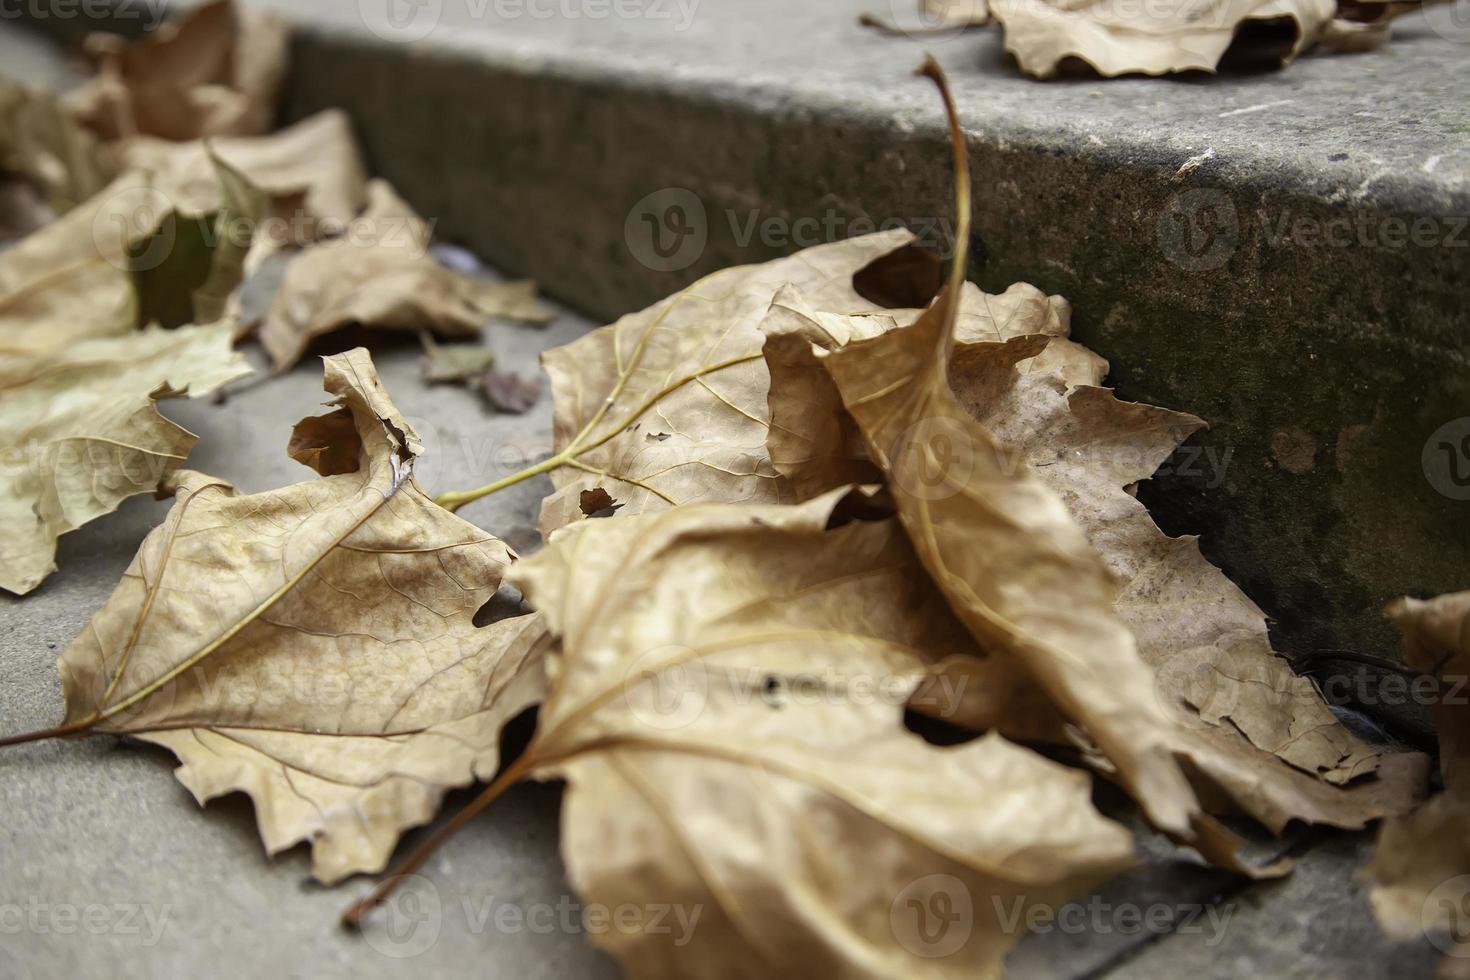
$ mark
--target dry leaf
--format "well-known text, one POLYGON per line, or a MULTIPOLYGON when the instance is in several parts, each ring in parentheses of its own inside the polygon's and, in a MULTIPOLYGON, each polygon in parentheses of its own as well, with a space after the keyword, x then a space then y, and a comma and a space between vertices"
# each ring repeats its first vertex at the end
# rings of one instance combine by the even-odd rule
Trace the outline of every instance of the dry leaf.
POLYGON ((427 254, 430 228, 384 181, 374 180, 368 184, 369 205, 341 237, 306 249, 288 265, 281 286, 259 335, 277 370, 284 370, 297 362, 314 339, 352 324, 375 328, 413 331, 430 330, 445 336, 477 337, 487 316, 504 316, 542 322, 549 316, 533 303, 534 288, 525 283, 489 283, 450 271, 427 254))
POLYGON ((760 322, 781 285, 793 282, 814 305, 843 312, 860 312, 873 307, 853 289, 852 276, 873 261, 901 249, 913 236, 896 230, 811 248, 768 264, 723 269, 653 306, 542 355, 554 399, 554 456, 549 468, 556 491, 543 504, 540 525, 544 534, 580 518, 580 492, 603 484, 626 505, 625 514, 637 514, 693 501, 772 503, 792 500, 791 490, 771 467, 766 448, 769 376, 761 354, 760 322))
MULTIPOLYGON (((1278 834, 1291 818, 1358 829, 1377 817, 1405 811, 1421 793, 1426 760, 1416 754, 1383 758, 1344 729, 1312 686, 1271 650, 1262 612, 1199 553, 1195 539, 1164 536, 1128 488, 1151 475, 1184 438, 1204 424, 1192 416, 1117 401, 1101 384, 1107 362, 1066 338, 1069 312, 1064 301, 1020 284, 995 298, 970 287, 963 293, 949 378, 961 405, 990 431, 1004 466, 1026 467, 1060 497, 1120 584, 1115 610, 1136 639, 1140 657, 1156 671, 1154 695, 1178 725, 1177 749, 1230 796, 1219 805, 1247 812, 1278 834), (1347 791, 1332 787, 1376 772, 1383 761, 1388 766, 1378 779, 1360 781, 1347 791), (1277 765, 1270 752, 1297 769, 1277 765)), ((772 458, 804 497, 843 485, 871 463, 861 447, 848 443, 844 453, 820 452, 834 430, 852 424, 816 352, 892 330, 917 318, 915 311, 893 311, 885 317, 845 318, 815 313, 791 290, 779 296, 766 323, 768 360, 772 360, 772 458)), ((1012 717, 999 721, 1010 735, 1045 738, 1029 708, 1021 729, 1012 717)), ((979 705, 967 714, 971 724, 986 721, 988 706, 979 705)))
POLYGON ((179 476, 175 506, 146 540, 115 593, 61 659, 69 725, 92 731, 133 734, 171 749, 183 763, 178 776, 201 802, 232 791, 246 791, 255 802, 262 838, 271 854, 305 839, 313 844, 314 872, 323 882, 383 868, 402 830, 429 820, 446 790, 495 773, 501 725, 541 696, 541 626, 534 616, 476 629, 472 617, 495 592, 512 554, 501 542, 433 505, 412 479, 412 463, 423 447, 386 396, 364 350, 326 359, 326 386, 342 406, 327 416, 304 421, 297 434, 337 440, 325 460, 355 454, 355 469, 271 492, 243 496, 223 482, 186 471, 179 476))
POLYGON ((0 352, 0 387, 6 394, 0 409, 0 454, 8 463, 0 472, 0 587, 15 593, 28 593, 56 568, 54 560, 57 537, 113 510, 127 497, 155 490, 161 481, 180 466, 197 437, 158 414, 154 399, 181 395, 202 396, 251 371, 243 358, 231 350, 230 327, 221 324, 180 331, 149 330, 126 336, 79 340, 46 354, 0 352))
POLYGON ((1131 836, 1092 809, 1087 778, 993 735, 953 748, 930 746, 901 725, 903 704, 927 673, 919 653, 972 642, 920 572, 905 534, 892 520, 824 530, 837 499, 831 496, 798 507, 702 505, 569 527, 510 575, 563 642, 547 663, 553 682, 524 762, 540 776, 566 778, 562 842, 570 879, 585 901, 615 905, 659 902, 699 917, 685 937, 613 930, 594 938, 619 956, 630 975, 670 977, 819 976, 999 977, 1002 957, 1020 933, 1005 910, 1058 904, 1130 863, 1131 836), (926 910, 958 913, 952 929, 921 919, 926 910))
POLYGON ((228 164, 211 155, 220 200, 216 211, 194 218, 171 206, 158 226, 128 245, 129 270, 138 301, 138 317, 141 323, 158 323, 168 328, 223 319, 245 274, 246 261, 270 202, 266 194, 228 164))
POLYGON ((221 160, 214 161, 220 207, 212 213, 195 215, 175 210, 172 199, 158 190, 151 175, 133 170, 123 174, 100 193, 0 254, 0 354, 41 355, 62 351, 79 340, 131 334, 140 326, 156 322, 172 327, 191 322, 212 322, 222 316, 243 275, 243 263, 264 202, 257 189, 221 160))
POLYGON ((1064 59, 1079 58, 1105 76, 1140 74, 1157 75, 1194 70, 1214 71, 1244 25, 1277 23, 1291 27, 1291 38, 1271 51, 1283 64, 1311 46, 1334 17, 1335 0, 1163 0, 1147 4, 1119 4, 1111 0, 991 0, 991 12, 1004 27, 1006 51, 1015 56, 1023 71, 1040 78, 1054 77, 1064 59))
POLYGON ((226 0, 213 0, 185 12, 136 44, 111 34, 89 35, 86 46, 98 61, 97 75, 64 99, 69 109, 80 122, 108 141, 148 135, 178 141, 214 136, 255 135, 269 130, 287 63, 289 38, 286 23, 277 16, 226 0))
POLYGON ((1156 698, 1152 672, 1140 657, 1132 636, 1114 612, 1115 584, 1108 569, 1054 491, 1025 466, 1012 459, 992 433, 964 409, 951 390, 947 375, 964 277, 970 208, 968 163, 963 136, 940 71, 931 60, 924 70, 944 87, 956 167, 957 251, 944 292, 913 325, 822 354, 822 361, 865 440, 871 458, 884 473, 900 517, 930 575, 984 648, 1012 668, 1016 688, 1032 683, 1046 691, 1064 715, 1083 727, 1114 765, 1155 826, 1182 839, 1192 839, 1199 806, 1174 756, 1173 724, 1156 698))
POLYGON ((366 203, 367 176, 348 116, 339 110, 326 110, 268 136, 215 138, 207 146, 201 141, 181 143, 143 137, 129 142, 124 151, 126 166, 151 173, 155 185, 175 209, 194 216, 215 211, 221 206, 220 188, 210 151, 271 197, 274 239, 303 245, 328 234, 341 234, 366 203))
POLYGON ((50 206, 58 214, 64 213, 102 190, 114 178, 118 168, 113 154, 65 113, 52 94, 0 79, 0 170, 24 177, 43 191, 50 206))
POLYGON ((422 337, 425 347, 425 354, 421 362, 425 380, 431 383, 454 383, 465 384, 479 381, 495 362, 495 356, 491 350, 476 344, 456 344, 438 345, 425 333, 422 337))
POLYGON ((0 253, 0 354, 51 353, 84 339, 130 333, 139 322, 136 295, 128 273, 128 243, 131 236, 157 224, 163 214, 147 207, 160 203, 149 194, 150 186, 145 174, 125 173, 96 196, 0 253))
POLYGON ((1141 656, 1155 671, 1157 694, 1182 730, 1181 752, 1247 812, 1278 834, 1291 818, 1352 828, 1408 808, 1422 791, 1425 760, 1421 755, 1381 756, 1339 723, 1310 681, 1298 675, 1271 648, 1263 612, 1200 553, 1196 538, 1171 538, 1160 531, 1129 489, 1152 475, 1182 441, 1204 424, 1193 416, 1121 401, 1100 385, 1107 366, 1099 360, 1091 377, 1045 367, 1054 339, 1040 357, 1033 356, 1041 337, 958 347, 951 372, 958 399, 1005 448, 1059 494, 1119 583, 1116 613, 1133 634, 1141 656), (1386 765, 1382 776, 1340 791, 1318 781, 1340 786, 1377 772, 1386 765), (1295 769, 1275 765, 1271 754, 1295 769))
POLYGON ((1470 888, 1462 878, 1470 874, 1470 744, 1470 711, 1465 707, 1470 678, 1470 592, 1461 592, 1426 601, 1409 598, 1398 599, 1385 612, 1402 630, 1405 665, 1434 680, 1432 713, 1438 732, 1444 791, 1412 814, 1384 822, 1375 852, 1362 875, 1370 885, 1370 899, 1378 922, 1389 937, 1396 940, 1416 939, 1428 932, 1447 935, 1438 948, 1462 956, 1469 952, 1464 935, 1464 902, 1470 888))

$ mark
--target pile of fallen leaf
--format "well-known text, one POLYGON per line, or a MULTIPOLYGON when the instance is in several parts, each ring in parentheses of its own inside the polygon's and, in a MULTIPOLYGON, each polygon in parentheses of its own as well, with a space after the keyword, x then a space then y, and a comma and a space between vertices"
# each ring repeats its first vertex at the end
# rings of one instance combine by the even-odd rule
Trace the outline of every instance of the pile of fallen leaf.
MULTIPOLYGON (((424 224, 385 184, 367 181, 344 118, 331 112, 262 136, 285 50, 280 25, 215 2, 138 48, 103 43, 100 74, 67 102, 7 89, 2 159, 60 215, 0 254, 4 445, 37 458, 0 483, 5 589, 28 592, 51 570, 56 537, 147 491, 175 500, 103 607, 60 658, 66 717, 56 728, 0 742, 105 732, 166 746, 182 761, 177 776, 199 800, 248 793, 270 854, 308 841, 322 882, 385 869, 403 832, 432 820, 448 789, 490 780, 487 790, 398 868, 410 872, 452 831, 521 779, 565 779, 562 844, 571 881, 586 902, 702 905, 691 941, 614 930, 599 937, 636 976, 779 975, 992 976, 1017 936, 1004 910, 1065 902, 1134 862, 1134 834, 1093 807, 1093 780, 1119 784, 1154 828, 1218 865, 1253 877, 1287 873, 1289 861, 1253 864, 1221 816, 1280 833, 1291 820, 1353 829, 1390 816, 1372 869, 1375 908, 1392 934, 1416 932, 1421 901, 1446 876, 1470 870, 1465 714, 1441 713, 1446 792, 1423 806, 1429 760, 1365 744, 1271 648, 1262 613, 1184 538, 1166 537, 1132 493, 1202 420, 1114 397, 1104 360, 1068 338, 1069 305, 1024 283, 992 296, 963 281, 970 203, 965 147, 941 76, 955 153, 959 252, 937 297, 921 309, 891 308, 869 295, 931 295, 939 272, 902 231, 825 244, 764 265, 729 269, 543 357, 555 407, 555 451, 545 461, 485 487, 431 498, 413 476, 425 446, 388 397, 362 348, 324 359, 331 410, 298 423, 286 451, 318 477, 257 495, 181 466, 194 438, 156 413, 155 398, 212 392, 249 369, 231 345, 252 332, 239 284, 260 262, 292 257, 257 335, 278 369, 296 362, 312 339, 352 323, 475 337, 487 313, 541 319, 528 286, 491 287, 428 257, 424 224), (898 896, 956 881, 972 896, 975 928, 958 950, 933 958, 897 937, 889 913, 898 896), (546 547, 524 560, 455 510, 541 473, 555 486, 541 512, 546 547), (514 760, 500 758, 502 726, 539 705, 535 737, 514 760), (526 600, 519 613, 477 626, 477 615, 507 583, 526 600), (924 715, 975 736, 943 747, 914 733, 924 715)), ((1470 670, 1470 594, 1395 605, 1410 668, 1441 677, 1470 670)), ((486 358, 429 342, 432 377, 470 378, 512 402, 528 393, 490 379, 486 358)), ((354 923, 393 888, 396 874, 347 914, 354 923)))
POLYGON ((919 26, 911 29, 868 14, 860 19, 862 24, 896 34, 937 33, 998 24, 1004 32, 1004 48, 1026 74, 1045 79, 1063 73, 1071 62, 1081 62, 1101 76, 1158 75, 1194 71, 1215 72, 1228 56, 1245 63, 1286 65, 1313 47, 1346 54, 1372 50, 1389 42, 1392 20, 1438 0, 916 0, 919 26))

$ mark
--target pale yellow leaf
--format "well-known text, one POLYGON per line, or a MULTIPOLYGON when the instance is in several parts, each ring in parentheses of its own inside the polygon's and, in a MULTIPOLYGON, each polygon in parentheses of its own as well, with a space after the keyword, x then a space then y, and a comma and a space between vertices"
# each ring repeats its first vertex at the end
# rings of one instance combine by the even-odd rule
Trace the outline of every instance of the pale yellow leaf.
POLYGON ((342 407, 302 427, 339 443, 314 462, 355 450, 356 468, 275 491, 242 496, 222 481, 187 472, 178 475, 175 507, 144 543, 116 591, 60 659, 69 725, 85 730, 135 735, 171 748, 184 764, 178 775, 201 801, 236 790, 251 794, 265 845, 272 853, 305 839, 313 845, 315 874, 325 882, 384 867, 401 832, 430 819, 447 789, 494 775, 501 726, 542 695, 542 626, 533 615, 477 629, 473 616, 494 593, 513 555, 503 543, 432 504, 412 479, 413 462, 423 447, 380 386, 366 352, 359 349, 326 360, 326 386, 342 407))
POLYGON ((489 283, 448 270, 428 254, 430 227, 384 182, 376 179, 368 184, 368 207, 339 237, 308 248, 291 261, 259 335, 278 371, 295 364, 315 339, 352 324, 375 328, 409 331, 429 330, 445 336, 477 337, 488 316, 505 316, 539 323, 550 316, 534 302, 534 287, 528 283, 489 283))
POLYGON ((31 591, 53 570, 57 537, 115 509, 126 497, 152 491, 182 463, 197 437, 157 413, 154 398, 183 395, 202 396, 251 371, 242 357, 232 351, 228 324, 174 331, 150 330, 126 335, 80 340, 45 355, 0 353, 0 418, 0 455, 7 463, 0 471, 0 587, 19 594, 31 591))
POLYGON ((1270 53, 1281 62, 1288 62, 1312 45, 1334 16, 1334 0, 1156 0, 1134 3, 1111 0, 990 0, 991 13, 1004 26, 1006 50, 1016 58, 1023 72, 1042 78, 1054 77, 1065 59, 1081 59, 1103 76, 1134 74, 1158 75, 1195 70, 1214 71, 1244 24, 1277 22, 1290 25, 1290 38, 1275 46, 1270 53))
POLYGON ((626 504, 623 517, 696 501, 774 503, 792 500, 791 491, 770 464, 767 449, 769 375, 761 354, 762 336, 759 325, 779 288, 794 283, 815 306, 847 313, 874 309, 854 288, 852 276, 874 261, 902 249, 913 236, 896 230, 819 246, 762 265, 731 268, 713 274, 661 302, 543 355, 554 402, 554 441, 560 463, 550 471, 556 491, 544 502, 540 525, 544 534, 580 518, 579 494, 600 485, 626 504))
POLYGON ((568 779, 562 842, 571 881, 585 901, 607 904, 669 903, 698 919, 686 934, 615 930, 597 937, 637 977, 835 976, 840 977, 996 977, 1019 928, 1005 914, 1063 901, 1130 863, 1131 836, 1092 809, 1087 778, 993 735, 955 748, 930 746, 901 725, 904 705, 944 651, 967 649, 971 641, 924 577, 903 531, 891 520, 826 529, 837 498, 829 496, 798 507, 693 505, 658 514, 581 522, 556 534, 547 549, 516 567, 511 575, 562 641, 548 663, 553 682, 527 757, 538 774, 568 779), (958 916, 948 923, 920 919, 926 911, 958 916))

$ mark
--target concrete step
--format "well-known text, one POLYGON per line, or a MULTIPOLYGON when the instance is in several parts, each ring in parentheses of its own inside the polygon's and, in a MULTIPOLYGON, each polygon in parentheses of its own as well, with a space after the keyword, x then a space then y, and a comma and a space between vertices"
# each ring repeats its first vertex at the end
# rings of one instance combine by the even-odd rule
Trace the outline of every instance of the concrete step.
MULTIPOLYGON (((359 0, 256 0, 282 11, 298 25, 286 113, 293 118, 336 105, 353 114, 375 170, 392 180, 443 236, 462 242, 509 273, 535 276, 551 295, 599 320, 639 308, 710 272, 899 221, 942 247, 949 227, 950 166, 937 99, 909 74, 929 50, 947 67, 966 124, 976 186, 973 278, 992 291, 1024 279, 1073 301, 1076 336, 1110 359, 1121 396, 1198 413, 1212 424, 1142 492, 1171 533, 1203 533, 1206 551, 1276 619, 1279 644, 1293 656, 1333 649, 1392 656, 1394 637, 1378 611, 1393 596, 1465 588, 1470 561, 1470 358, 1464 301, 1470 288, 1470 0, 1402 19, 1388 48, 1368 54, 1306 56, 1285 71, 1176 79, 1030 81, 1005 61, 999 36, 991 30, 924 39, 884 37, 856 25, 863 0, 359 0)), ((76 22, 40 17, 42 27, 75 34, 76 22)), ((1377 704, 1403 728, 1415 712, 1377 704)))

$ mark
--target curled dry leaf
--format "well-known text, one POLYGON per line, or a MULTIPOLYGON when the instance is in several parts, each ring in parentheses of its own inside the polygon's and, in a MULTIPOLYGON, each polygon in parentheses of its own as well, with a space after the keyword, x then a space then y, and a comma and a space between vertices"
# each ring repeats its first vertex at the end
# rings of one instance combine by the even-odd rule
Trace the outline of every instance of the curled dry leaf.
POLYGON ((326 234, 340 234, 365 205, 367 176, 348 116, 339 110, 326 110, 265 137, 227 137, 182 143, 144 137, 128 142, 123 151, 126 166, 151 173, 156 189, 178 210, 191 216, 216 211, 221 207, 220 187, 210 153, 233 168, 270 197, 274 240, 306 245, 326 234))
POLYGON ((214 136, 255 135, 269 130, 288 59, 288 29, 281 18, 228 0, 213 0, 185 12, 135 44, 115 35, 95 34, 88 37, 87 46, 97 61, 97 74, 64 100, 74 117, 108 141, 148 135, 178 141, 214 136))
MULTIPOLYGON (((853 275, 875 260, 899 250, 913 238, 905 231, 880 233, 807 249, 790 258, 717 272, 653 306, 543 355, 553 397, 555 454, 546 466, 557 490, 543 503, 540 525, 544 534, 578 519, 580 492, 605 484, 633 515, 693 501, 772 503, 791 501, 791 490, 770 465, 767 449, 769 375, 762 357, 760 323, 779 287, 793 282, 814 305, 843 312, 860 312, 873 307, 853 289, 853 275)), ((452 496, 454 505, 474 498, 474 493, 452 496)))
POLYGON ((60 351, 82 339, 125 336, 152 322, 174 327, 189 322, 210 322, 221 317, 243 274, 243 263, 264 204, 259 191, 227 164, 213 160, 219 205, 208 214, 191 214, 176 209, 171 198, 160 192, 151 175, 138 171, 126 172, 89 200, 0 254, 0 353, 37 355, 60 351))
POLYGON ((99 142, 94 135, 83 129, 65 112, 51 93, 40 91, 0 78, 0 170, 26 178, 43 192, 50 207, 58 214, 64 213, 102 190, 116 175, 118 168, 113 153, 99 142))
MULTIPOLYGON (((1059 495, 1119 583, 1116 612, 1134 636, 1141 656, 1155 671, 1156 695, 1181 729, 1181 753, 1249 813, 1278 834, 1291 818, 1358 829, 1378 817, 1410 807, 1422 787, 1425 759, 1418 755, 1383 757, 1343 728, 1310 681, 1299 676, 1271 649, 1263 612, 1200 553, 1196 538, 1171 538, 1160 531, 1129 488, 1150 477, 1186 437, 1204 425, 1194 416, 1122 401, 1100 385, 1107 366, 1098 360, 1090 374, 1046 369, 1046 352, 1035 358, 1039 338, 1018 338, 1003 344, 977 344, 958 348, 950 371, 956 394, 969 413, 984 424, 1019 464, 1026 466, 1059 495), (1383 774, 1342 791, 1332 788, 1378 772, 1383 774)), ((1049 340, 1045 350, 1066 341, 1049 340)))
POLYGON ((421 336, 425 349, 422 365, 425 380, 431 383, 454 383, 465 384, 478 381, 495 363, 495 355, 490 349, 473 343, 438 345, 428 334, 421 336))
POLYGON ((534 302, 534 287, 527 283, 492 283, 455 273, 436 262, 428 253, 430 227, 383 180, 368 183, 368 208, 350 224, 343 236, 306 249, 287 266, 283 280, 259 336, 278 371, 296 364, 314 339, 352 324, 375 328, 411 331, 430 330, 446 336, 477 337, 486 318, 495 315, 541 323, 550 316, 534 302))
POLYGON ((264 844, 273 853, 305 839, 312 843, 315 875, 326 882, 384 866, 401 832, 430 819, 446 789, 490 776, 496 769, 502 724, 541 696, 541 625, 533 615, 476 628, 473 615, 495 592, 512 555, 503 543, 435 506, 412 480, 412 464, 423 448, 380 386, 365 350, 355 350, 326 360, 326 386, 342 406, 326 416, 302 421, 295 442, 333 443, 310 460, 332 475, 275 491, 243 496, 222 481, 185 471, 177 479, 176 503, 162 525, 149 535, 114 594, 60 659, 70 729, 134 735, 169 748, 183 763, 177 775, 201 802, 237 790, 252 796, 264 844), (348 472, 322 462, 348 456, 357 464, 348 472))
POLYGON ((1461 957, 1467 949, 1463 934, 1465 886, 1455 880, 1470 873, 1470 713, 1464 698, 1470 682, 1470 592, 1461 592, 1426 601, 1409 598, 1397 600, 1386 611, 1402 631, 1404 663, 1434 681, 1437 695, 1431 710, 1438 732, 1444 791, 1414 813, 1386 821, 1380 832, 1375 853, 1362 874, 1370 886, 1370 900, 1379 923, 1389 937, 1398 940, 1416 939, 1428 931, 1447 934, 1461 957))
MULTIPOLYGON (((1150 476, 1185 438, 1204 424, 1194 416, 1119 401, 1101 385, 1107 362, 1066 338, 1069 314, 1064 301, 1020 284, 1000 296, 987 296, 971 286, 962 297, 948 379, 963 409, 988 429, 1004 466, 1028 469, 1060 498, 1120 584, 1114 608, 1137 642, 1138 653, 1156 674, 1151 695, 1178 724, 1177 750, 1230 797, 1218 803, 1229 811, 1243 810, 1277 833, 1293 818, 1351 828, 1410 807, 1422 790, 1425 759, 1416 754, 1381 757, 1342 727, 1310 682, 1296 675, 1271 649, 1262 612, 1200 553, 1195 539, 1164 536, 1128 488, 1150 476), (1339 785, 1376 773, 1344 790, 1339 785)), ((894 311, 887 317, 843 318, 813 312, 790 290, 778 298, 765 324, 768 360, 772 360, 772 458, 804 496, 844 484, 870 462, 860 446, 839 454, 816 452, 834 429, 852 424, 816 350, 839 347, 856 336, 881 334, 918 318, 917 311, 894 311), (798 447, 783 456, 780 445, 798 447)), ((1060 733, 1037 730, 1031 708, 1021 717, 989 718, 983 705, 965 712, 972 724, 998 724, 1012 734, 1057 739, 1060 733)), ((970 467, 973 447, 956 438, 941 466, 970 467)))
POLYGON ((149 194, 150 184, 145 174, 126 173, 89 200, 0 253, 0 351, 6 354, 41 353, 59 350, 79 340, 129 333, 138 325, 137 299, 128 271, 128 244, 132 234, 147 231, 163 218, 163 212, 145 207, 158 202, 149 194))
POLYGON ((947 376, 964 277, 970 208, 968 160, 959 122, 938 68, 931 60, 924 69, 944 90, 956 167, 957 250, 946 289, 913 325, 823 353, 821 360, 866 443, 870 457, 884 473, 900 517, 933 580, 986 650, 1011 667, 1014 686, 1037 685, 1099 744, 1157 828, 1191 840, 1199 806, 1173 754, 1173 724, 1155 696, 1153 675, 1114 609, 1115 587, 1111 574, 1055 492, 1025 466, 1015 465, 994 435, 967 412, 952 392, 947 376))
POLYGON ((567 778, 562 843, 571 881, 587 902, 671 904, 699 916, 685 943, 654 932, 609 931, 597 938, 636 976, 732 977, 753 975, 998 977, 1003 956, 1018 935, 1004 913, 1063 901, 1131 863, 1131 836, 1092 809, 1087 777, 992 735, 955 748, 930 746, 902 726, 903 704, 929 672, 929 659, 973 642, 925 579, 902 530, 891 520, 826 529, 840 493, 795 507, 702 505, 569 527, 510 574, 562 642, 547 664, 553 682, 523 764, 540 776, 567 778), (936 943, 916 909, 941 907, 964 917, 936 943))
POLYGON ((79 340, 45 354, 0 352, 0 388, 6 393, 0 408, 0 455, 13 462, 0 471, 0 587, 15 593, 30 592, 55 568, 57 537, 113 510, 128 496, 152 491, 182 463, 197 437, 157 413, 154 399, 181 395, 202 396, 251 371, 242 357, 232 351, 229 326, 221 324, 182 331, 149 330, 128 335, 79 340))
POLYGON ((1066 58, 1081 59, 1104 76, 1135 74, 1158 75, 1195 70, 1214 71, 1244 24, 1288 24, 1291 35, 1271 52, 1285 64, 1312 45, 1334 17, 1335 0, 1162 0, 1158 3, 1121 5, 1111 0, 991 0, 991 12, 1004 27, 1006 51, 1015 56, 1022 70, 1039 78, 1053 78, 1066 58))

